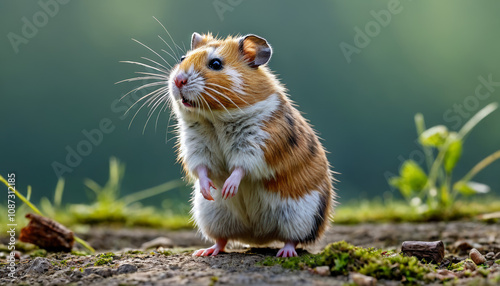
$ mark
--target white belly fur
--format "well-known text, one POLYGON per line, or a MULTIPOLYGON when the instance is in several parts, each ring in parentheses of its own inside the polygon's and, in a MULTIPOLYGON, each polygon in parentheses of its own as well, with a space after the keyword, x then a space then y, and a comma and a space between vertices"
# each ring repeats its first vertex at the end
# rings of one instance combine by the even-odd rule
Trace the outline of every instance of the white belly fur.
POLYGON ((318 191, 314 191, 297 200, 289 198, 283 200, 278 193, 266 191, 260 182, 242 180, 237 193, 234 197, 224 200, 221 196, 221 190, 224 182, 214 180, 218 190, 212 190, 213 201, 206 200, 201 194, 197 180, 193 192, 193 206, 192 210, 194 221, 205 238, 213 240, 220 238, 224 238, 254 245, 263 245, 275 241, 301 241, 309 235, 315 227, 315 219, 321 199, 318 191))

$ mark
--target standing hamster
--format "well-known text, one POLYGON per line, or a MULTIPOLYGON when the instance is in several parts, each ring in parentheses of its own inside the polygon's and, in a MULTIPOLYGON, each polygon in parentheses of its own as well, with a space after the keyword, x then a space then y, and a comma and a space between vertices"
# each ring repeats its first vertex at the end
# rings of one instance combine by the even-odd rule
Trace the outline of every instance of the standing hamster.
POLYGON ((289 99, 284 87, 266 65, 272 54, 272 48, 265 39, 255 35, 218 39, 209 34, 205 35, 194 33, 192 37, 191 48, 170 73, 169 87, 173 110, 178 120, 179 159, 187 175, 194 183, 192 214, 195 223, 204 237, 215 242, 212 247, 195 251, 193 255, 198 256, 216 255, 224 249, 228 241, 236 241, 260 246, 277 240, 285 243, 276 256, 285 257, 296 256, 296 245, 314 243, 324 232, 328 224, 334 202, 333 180, 324 149, 314 131, 289 99))

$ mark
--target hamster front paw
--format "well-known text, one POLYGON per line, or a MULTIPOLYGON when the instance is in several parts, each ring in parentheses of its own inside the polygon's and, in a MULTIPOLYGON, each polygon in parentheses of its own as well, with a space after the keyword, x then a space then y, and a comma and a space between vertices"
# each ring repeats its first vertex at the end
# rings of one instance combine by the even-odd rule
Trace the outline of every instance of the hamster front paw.
POLYGON ((217 189, 211 180, 208 178, 207 173, 207 168, 204 166, 198 166, 197 171, 199 179, 200 190, 202 194, 205 199, 213 201, 214 200, 212 196, 211 197, 210 187, 217 189))
POLYGON ((214 200, 212 196, 211 197, 210 187, 217 189, 211 180, 207 177, 204 177, 199 179, 200 189, 202 194, 205 199, 213 201, 214 200))
POLYGON ((225 182, 222 191, 222 196, 225 200, 226 199, 233 197, 237 193, 239 185, 241 181, 245 174, 245 171, 240 167, 236 167, 233 171, 230 176, 225 182))

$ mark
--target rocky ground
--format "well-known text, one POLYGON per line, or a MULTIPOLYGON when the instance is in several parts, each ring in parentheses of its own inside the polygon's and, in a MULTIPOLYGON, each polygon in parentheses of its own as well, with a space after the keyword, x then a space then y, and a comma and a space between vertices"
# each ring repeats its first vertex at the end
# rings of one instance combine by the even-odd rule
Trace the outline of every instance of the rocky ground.
MULTIPOLYGON (((215 257, 191 257, 192 250, 210 245, 200 239, 195 231, 182 231, 174 232, 145 229, 126 229, 94 228, 81 236, 97 249, 100 254, 89 256, 80 256, 75 254, 55 253, 49 254, 44 257, 34 257, 21 253, 15 271, 17 279, 13 281, 8 278, 9 271, 4 252, 1 260, 0 273, 0 285, 60 285, 64 284, 85 285, 277 285, 341 285, 353 282, 353 275, 332 277, 326 272, 324 276, 307 269, 303 270, 288 270, 278 265, 272 266, 261 266, 257 264, 267 257, 276 255, 278 244, 270 248, 249 249, 239 245, 215 257)), ((344 240, 358 246, 400 250, 403 241, 417 240, 426 241, 442 240, 446 247, 445 259, 430 278, 434 279, 430 284, 441 284, 445 282, 460 285, 500 285, 500 224, 488 224, 476 222, 437 222, 417 224, 363 224, 350 226, 334 225, 328 232, 323 240, 316 245, 302 250, 299 254, 320 252, 328 243, 344 240), (468 258, 471 248, 475 248, 487 258, 482 267, 468 261, 464 265, 464 269, 452 271, 446 270, 449 265, 468 258)), ((383 285, 399 285, 402 281, 382 281, 377 282, 383 285)), ((369 285, 370 281, 361 282, 369 285)), ((4 237, 3 244, 8 241, 4 237)))

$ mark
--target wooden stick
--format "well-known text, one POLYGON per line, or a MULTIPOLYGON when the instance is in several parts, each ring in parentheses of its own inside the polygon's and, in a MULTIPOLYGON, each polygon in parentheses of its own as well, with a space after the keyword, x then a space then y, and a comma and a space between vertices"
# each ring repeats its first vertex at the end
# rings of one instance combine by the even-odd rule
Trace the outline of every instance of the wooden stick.
POLYGON ((406 255, 410 256, 414 256, 421 260, 425 260, 426 262, 431 263, 429 262, 439 263, 443 260, 444 256, 444 245, 442 241, 427 242, 421 241, 406 241, 403 242, 401 251, 406 255))

